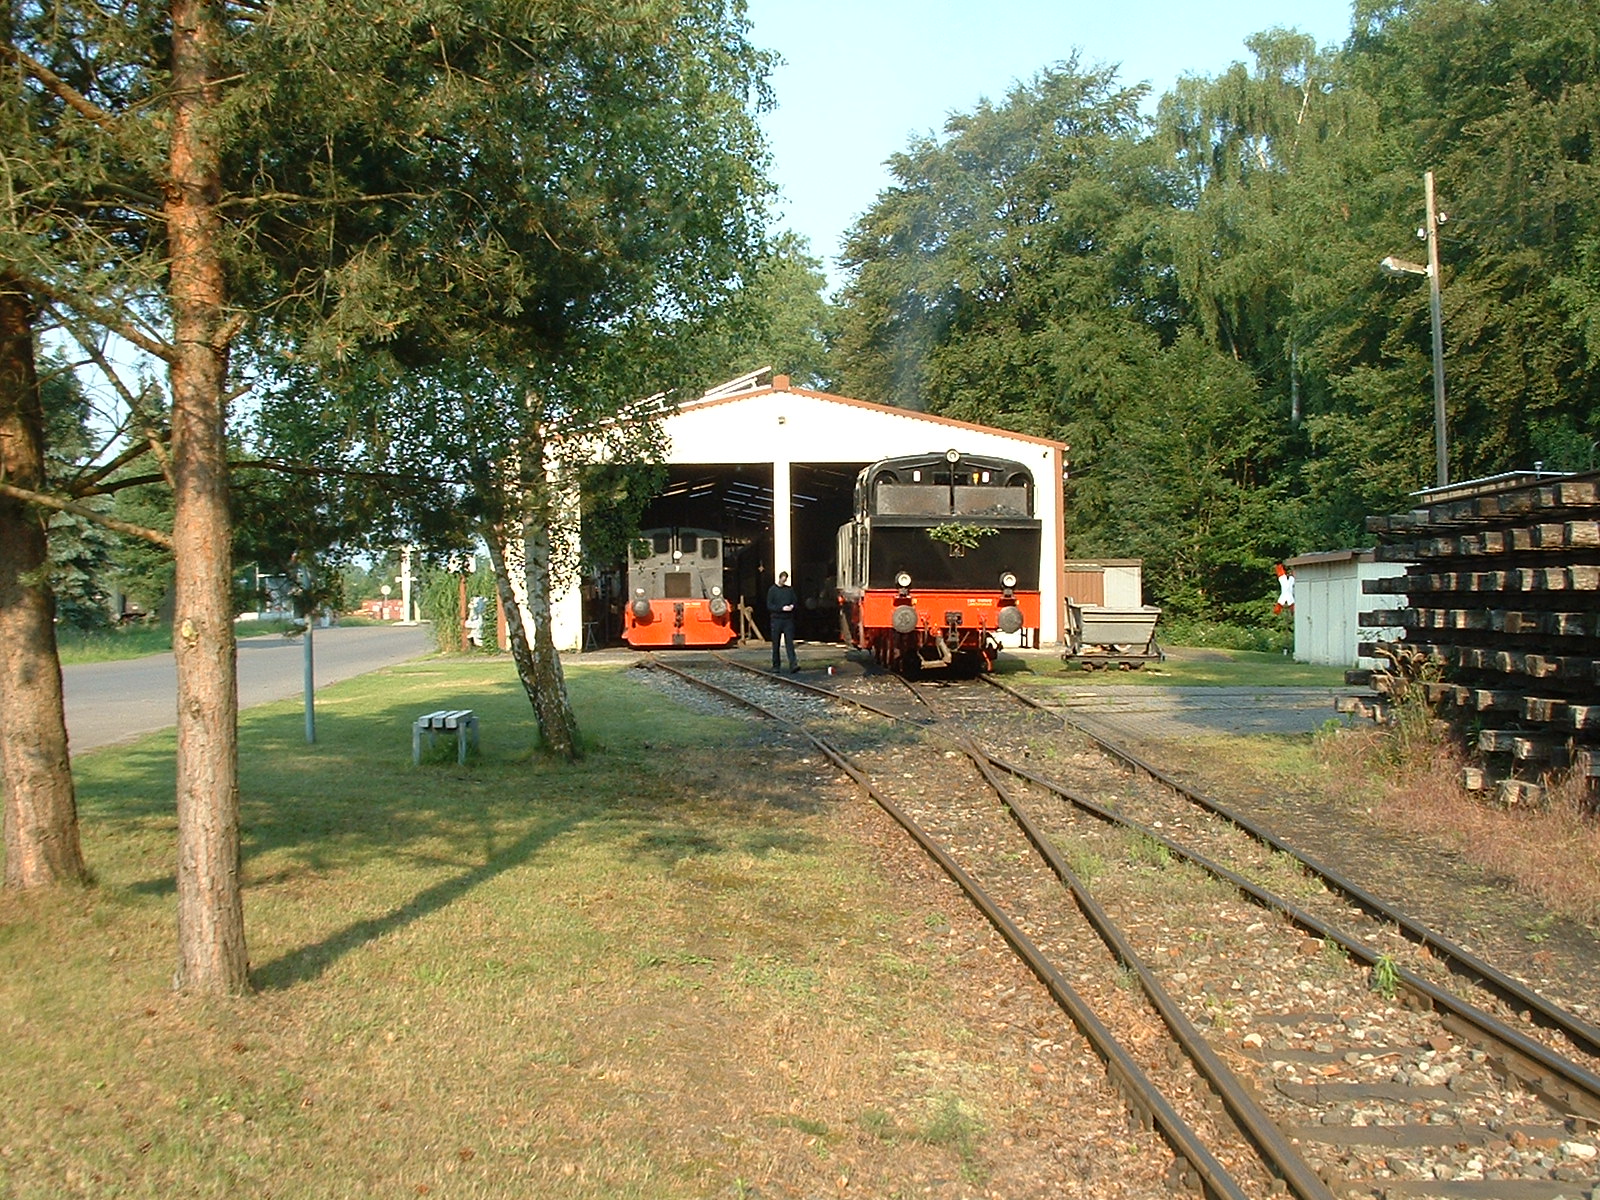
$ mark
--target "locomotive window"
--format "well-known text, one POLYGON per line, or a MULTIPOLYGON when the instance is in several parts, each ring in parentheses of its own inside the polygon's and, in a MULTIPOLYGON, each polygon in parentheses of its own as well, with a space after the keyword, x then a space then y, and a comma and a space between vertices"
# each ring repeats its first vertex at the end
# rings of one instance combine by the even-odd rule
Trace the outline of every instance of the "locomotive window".
POLYGON ((661 532, 653 535, 653 554, 663 556, 670 553, 672 546, 671 534, 667 532, 661 532))
POLYGON ((663 577, 664 595, 665 599, 690 599, 692 594, 691 589, 692 576, 690 572, 682 571, 664 573, 663 577))
POLYGON ((950 510, 950 497, 946 488, 926 485, 883 483, 877 489, 877 512, 886 515, 904 515, 937 516, 947 515, 950 510))
POLYGON ((679 535, 677 548, 681 554, 690 555, 695 554, 698 538, 694 533, 683 533, 679 535))
POLYGON ((720 548, 718 539, 705 539, 700 542, 699 554, 702 561, 713 562, 719 558, 720 548))
POLYGON ((1030 515, 1030 498, 1028 489, 1024 487, 979 486, 959 486, 955 488, 955 511, 959 514, 973 516, 1009 516, 1026 517, 1030 515))

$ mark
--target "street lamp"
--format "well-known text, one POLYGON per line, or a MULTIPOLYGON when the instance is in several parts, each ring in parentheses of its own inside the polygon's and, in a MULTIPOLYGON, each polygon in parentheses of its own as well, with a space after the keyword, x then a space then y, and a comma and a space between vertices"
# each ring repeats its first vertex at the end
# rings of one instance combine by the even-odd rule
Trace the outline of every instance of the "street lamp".
POLYGON ((1428 263, 1424 265, 1412 263, 1389 255, 1378 264, 1385 274, 1393 276, 1424 276, 1429 279, 1431 316, 1437 487, 1445 487, 1449 481, 1442 327, 1442 308, 1436 228, 1447 220, 1446 215, 1436 211, 1433 171, 1429 170, 1424 176, 1425 192, 1426 227, 1418 233, 1426 239, 1428 263))

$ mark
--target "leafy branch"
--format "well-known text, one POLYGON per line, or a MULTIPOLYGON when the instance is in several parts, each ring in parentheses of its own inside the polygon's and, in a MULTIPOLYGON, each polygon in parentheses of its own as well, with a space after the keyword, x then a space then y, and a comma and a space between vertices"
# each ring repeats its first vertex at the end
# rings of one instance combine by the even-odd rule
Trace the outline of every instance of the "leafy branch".
POLYGON ((931 539, 945 544, 953 548, 974 549, 982 539, 998 532, 995 528, 960 522, 946 522, 928 528, 928 535, 931 539))

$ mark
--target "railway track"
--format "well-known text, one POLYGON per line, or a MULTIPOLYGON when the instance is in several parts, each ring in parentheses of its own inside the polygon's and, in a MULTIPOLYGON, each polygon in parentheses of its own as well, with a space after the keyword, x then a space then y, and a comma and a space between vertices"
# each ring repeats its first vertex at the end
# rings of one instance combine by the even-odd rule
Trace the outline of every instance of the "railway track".
POLYGON ((1036 975, 1097 1054, 1135 1119, 1159 1132, 1173 1152, 1171 1178, 1207 1195, 1507 1197, 1546 1200, 1594 1193, 1600 1105, 1596 1031, 1332 873, 1294 858, 1288 847, 1204 797, 1185 792, 1125 752, 1064 731, 1058 718, 981 684, 910 687, 887 675, 830 679, 826 688, 773 677, 725 660, 687 670, 654 664, 787 725, 812 742, 882 806, 960 886, 1036 975))

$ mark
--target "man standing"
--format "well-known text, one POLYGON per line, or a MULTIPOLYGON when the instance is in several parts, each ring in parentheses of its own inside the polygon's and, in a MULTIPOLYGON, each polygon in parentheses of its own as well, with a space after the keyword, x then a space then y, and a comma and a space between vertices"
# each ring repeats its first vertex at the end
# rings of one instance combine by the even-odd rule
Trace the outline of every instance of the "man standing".
POLYGON ((796 592, 789 585, 789 576, 787 572, 779 572, 776 584, 769 588, 767 603, 771 627, 772 669, 775 674, 780 668, 780 641, 786 645, 790 674, 797 673, 798 667, 795 649, 795 615, 798 598, 796 592))

